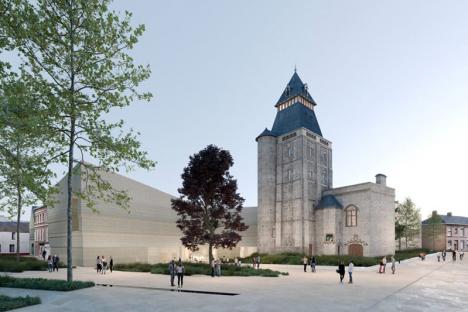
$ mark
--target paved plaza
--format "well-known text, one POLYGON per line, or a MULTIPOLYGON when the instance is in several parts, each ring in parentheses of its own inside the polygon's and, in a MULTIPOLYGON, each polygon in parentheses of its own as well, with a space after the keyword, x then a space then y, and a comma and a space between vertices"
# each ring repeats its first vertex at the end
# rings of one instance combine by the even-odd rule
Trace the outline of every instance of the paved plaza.
MULTIPOLYGON (((278 278, 256 277, 228 277, 214 278, 207 276, 189 276, 185 278, 184 290, 235 293, 235 296, 168 291, 169 277, 147 273, 115 272, 105 275, 97 275, 92 268, 77 268, 74 272, 76 280, 92 280, 99 284, 113 285, 113 287, 102 286, 70 292, 56 292, 0 288, 0 293, 8 295, 33 295, 41 297, 43 304, 18 310, 21 311, 211 311, 381 311, 468 311, 468 260, 454 262, 450 261, 438 263, 433 255, 423 262, 416 259, 407 260, 398 265, 396 274, 377 274, 377 267, 367 268, 356 268, 354 275, 354 284, 338 284, 338 275, 333 267, 318 267, 318 273, 303 272, 302 266, 278 265, 262 265, 266 267, 289 272, 289 276, 282 276, 278 278)), ((33 277, 65 278, 65 269, 58 273, 38 272, 30 272, 10 274, 14 276, 33 277)))

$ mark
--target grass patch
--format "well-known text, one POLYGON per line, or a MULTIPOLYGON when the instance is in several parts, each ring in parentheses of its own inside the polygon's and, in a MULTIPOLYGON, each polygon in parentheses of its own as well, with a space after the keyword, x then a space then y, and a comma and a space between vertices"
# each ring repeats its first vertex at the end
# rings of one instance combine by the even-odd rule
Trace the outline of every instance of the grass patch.
MULTIPOLYGON (((47 271, 48 266, 46 261, 40 260, 34 257, 22 256, 19 262, 16 261, 16 256, 11 256, 0 256, 0 272, 12 272, 19 273, 25 271, 47 271)), ((59 268, 65 268, 66 266, 61 262, 59 262, 59 268)))
POLYGON ((0 296, 0 311, 7 311, 24 307, 32 305, 40 304, 41 302, 40 298, 38 297, 32 297, 28 296, 24 297, 12 297, 1 295, 0 296))
MULTIPOLYGON (((221 267, 221 276, 252 276, 275 277, 282 275, 288 275, 288 272, 281 272, 268 269, 263 269, 257 270, 250 267, 242 266, 244 267, 238 267, 232 264, 223 264, 221 267)), ((138 263, 131 263, 129 264, 121 264, 114 266, 114 270, 136 272, 150 272, 153 274, 160 274, 169 275, 168 267, 167 263, 150 264, 138 263)), ((209 264, 203 263, 184 263, 185 271, 185 275, 189 276, 194 275, 211 275, 211 268, 209 264)))
POLYGON ((17 278, 9 276, 0 276, 0 287, 20 288, 29 289, 51 290, 54 291, 70 291, 85 288, 91 287, 95 286, 94 282, 86 281, 87 282, 80 281, 76 281, 68 282, 64 280, 59 280, 39 278, 17 278))

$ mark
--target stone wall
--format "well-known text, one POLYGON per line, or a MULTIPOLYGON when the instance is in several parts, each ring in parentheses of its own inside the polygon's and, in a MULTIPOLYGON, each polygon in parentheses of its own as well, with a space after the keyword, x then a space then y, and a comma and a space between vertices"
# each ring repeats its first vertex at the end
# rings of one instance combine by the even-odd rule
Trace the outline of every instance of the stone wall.
POLYGON ((395 193, 394 189, 378 184, 368 182, 360 184, 338 188, 325 192, 324 195, 334 195, 340 202, 343 206, 342 216, 341 214, 342 233, 341 241, 343 254, 347 254, 349 245, 352 244, 362 244, 364 256, 377 256, 393 254, 395 250, 394 233, 394 223, 395 193), (353 227, 347 227, 345 218, 346 214, 346 209, 352 205, 358 209, 357 216, 357 226, 353 227))

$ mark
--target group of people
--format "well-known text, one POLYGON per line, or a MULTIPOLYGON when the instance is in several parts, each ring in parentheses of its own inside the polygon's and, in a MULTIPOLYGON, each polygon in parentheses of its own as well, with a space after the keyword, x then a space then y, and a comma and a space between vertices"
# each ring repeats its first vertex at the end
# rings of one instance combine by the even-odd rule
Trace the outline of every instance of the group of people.
MULTIPOLYGON (((379 273, 381 274, 385 274, 386 272, 387 261, 387 257, 385 255, 380 261, 378 274, 379 273)), ((394 256, 392 254, 391 259, 391 266, 392 274, 395 274, 396 268, 396 260, 394 256)))
POLYGON ((259 255, 252 257, 252 261, 253 269, 260 269, 260 267, 261 259, 259 255))
MULTIPOLYGON (((457 252, 456 250, 452 250, 448 252, 451 252, 452 254, 452 260, 455 261, 456 261, 457 257, 457 253, 458 253, 460 261, 462 261, 464 257, 464 251, 462 250, 457 252)), ((440 263, 440 258, 442 258, 444 262, 446 260, 447 252, 445 249, 443 250, 437 254, 438 263, 439 261, 440 263)))
POLYGON ((221 276, 221 265, 222 263, 220 259, 213 259, 210 264, 211 266, 211 276, 214 277, 216 276, 219 277, 221 276))
POLYGON ((179 259, 177 263, 173 259, 169 264, 168 270, 169 268, 171 287, 175 286, 174 282, 176 274, 177 276, 177 283, 178 289, 182 288, 183 286, 183 279, 185 271, 185 268, 180 258, 179 259))
POLYGON ((113 265, 114 265, 112 256, 109 259, 109 263, 107 260, 105 257, 106 256, 97 256, 96 262, 96 266, 97 274, 106 274, 107 270, 109 269, 112 274, 113 271, 113 265))
POLYGON ((307 266, 310 265, 311 267, 311 272, 315 273, 316 271, 316 269, 317 261, 315 256, 310 257, 310 262, 309 259, 307 256, 304 256, 303 261, 304 268, 304 272, 307 272, 307 266))
POLYGON ((57 271, 58 273, 59 263, 60 259, 59 258, 55 253, 54 256, 49 255, 47 259, 48 269, 49 272, 57 271))
MULTIPOLYGON (((342 285, 345 274, 345 266, 343 261, 340 261, 340 265, 339 263, 338 268, 336 271, 340 276, 340 282, 342 285)), ((352 284, 353 282, 352 273, 353 275, 354 268, 354 264, 352 260, 351 259, 348 265, 348 269, 349 279, 348 283, 352 284)))

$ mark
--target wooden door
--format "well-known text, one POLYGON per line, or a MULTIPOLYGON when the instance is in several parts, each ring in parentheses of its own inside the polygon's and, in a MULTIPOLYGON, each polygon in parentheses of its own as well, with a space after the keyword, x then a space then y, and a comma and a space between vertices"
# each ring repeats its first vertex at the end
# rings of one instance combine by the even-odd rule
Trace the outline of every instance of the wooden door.
POLYGON ((351 256, 363 256, 363 246, 360 244, 350 244, 348 248, 348 255, 351 256))

